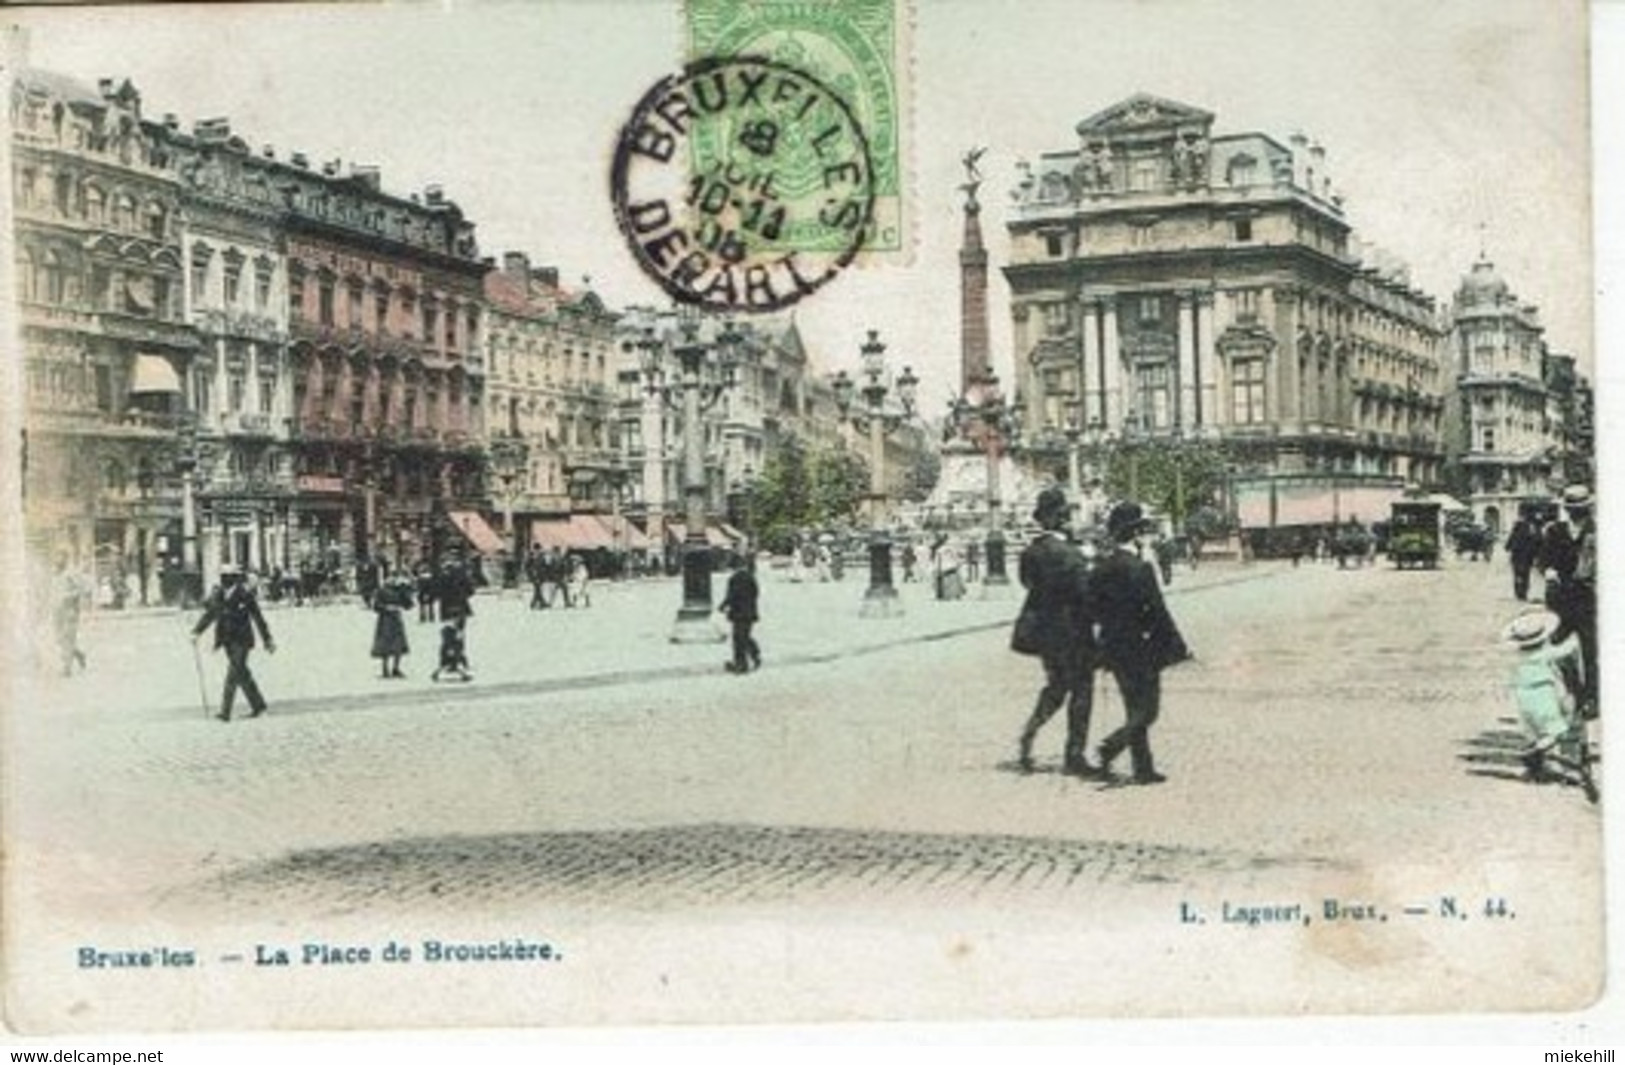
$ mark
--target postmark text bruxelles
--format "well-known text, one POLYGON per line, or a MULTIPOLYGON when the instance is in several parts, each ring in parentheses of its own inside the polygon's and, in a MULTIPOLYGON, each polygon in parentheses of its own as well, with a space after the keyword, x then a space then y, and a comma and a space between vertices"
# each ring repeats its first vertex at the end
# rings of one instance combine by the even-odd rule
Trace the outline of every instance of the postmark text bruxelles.
POLYGON ((749 56, 701 60, 651 88, 621 131, 612 168, 612 196, 618 224, 641 267, 677 301, 723 311, 769 312, 793 305, 836 277, 862 250, 874 208, 874 177, 868 142, 848 103, 812 76, 780 62, 749 56))

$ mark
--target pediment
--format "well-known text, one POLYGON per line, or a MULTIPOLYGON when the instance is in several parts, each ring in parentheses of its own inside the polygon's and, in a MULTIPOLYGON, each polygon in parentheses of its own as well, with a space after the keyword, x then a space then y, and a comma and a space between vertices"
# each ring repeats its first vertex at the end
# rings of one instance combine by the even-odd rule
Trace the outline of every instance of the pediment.
POLYGON ((1201 127, 1208 127, 1215 117, 1212 113, 1188 105, 1147 94, 1140 93, 1082 120, 1076 128, 1081 137, 1102 137, 1121 132, 1139 132, 1151 129, 1201 127))

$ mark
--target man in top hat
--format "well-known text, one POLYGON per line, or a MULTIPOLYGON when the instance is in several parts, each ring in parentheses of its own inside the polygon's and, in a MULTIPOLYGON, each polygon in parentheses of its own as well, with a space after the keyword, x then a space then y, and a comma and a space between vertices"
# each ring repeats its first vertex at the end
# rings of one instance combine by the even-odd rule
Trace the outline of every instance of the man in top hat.
POLYGON ((1032 748, 1036 735, 1064 703, 1068 708, 1062 772, 1083 777, 1099 776, 1098 768, 1087 763, 1087 736, 1091 715, 1095 652, 1089 598, 1087 561, 1079 548, 1064 533, 1071 512, 1063 491, 1053 486, 1040 492, 1032 517, 1042 530, 1023 550, 1018 563, 1019 577, 1028 594, 1018 624, 1033 634, 1034 644, 1016 650, 1039 655, 1045 674, 1045 684, 1019 737, 1018 766, 1023 773, 1032 769, 1032 748))
POLYGON ((1547 604, 1560 620, 1552 642, 1560 642, 1572 633, 1578 636, 1581 654, 1578 702, 1585 716, 1595 716, 1599 705, 1596 617, 1596 533, 1590 490, 1584 485, 1572 485, 1565 489, 1562 501, 1567 520, 1553 523, 1547 542, 1547 604))
POLYGON ((211 593, 205 605, 205 611, 191 633, 194 640, 212 625, 215 631, 215 649, 224 649, 229 663, 218 720, 229 721, 237 689, 241 688, 249 701, 251 718, 265 713, 266 704, 248 665, 249 653, 254 646, 256 629, 268 653, 274 653, 275 645, 259 607, 255 593, 246 581, 240 568, 234 565, 222 567, 220 583, 211 593))
POLYGON ((1111 763, 1126 747, 1132 755, 1134 784, 1157 784, 1167 779, 1155 769, 1148 731, 1160 713, 1160 672, 1192 656, 1165 605, 1154 568, 1142 556, 1153 530, 1139 505, 1131 501, 1118 504, 1108 516, 1107 531, 1111 547, 1097 561, 1089 582, 1089 598, 1098 629, 1102 661, 1114 674, 1125 705, 1126 723, 1103 740, 1098 751, 1102 771, 1109 773, 1111 763))

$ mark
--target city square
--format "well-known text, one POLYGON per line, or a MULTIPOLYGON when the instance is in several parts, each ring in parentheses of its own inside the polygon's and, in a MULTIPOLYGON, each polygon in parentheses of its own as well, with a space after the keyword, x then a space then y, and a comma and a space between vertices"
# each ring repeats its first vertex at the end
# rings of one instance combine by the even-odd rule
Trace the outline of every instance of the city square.
MULTIPOLYGON (((656 12, 610 64, 582 60, 611 24, 584 6, 326 14, 333 42, 388 40, 344 57, 303 47, 304 15, 217 11, 242 42, 240 78, 190 64, 192 26, 109 13, 134 41, 127 70, 42 12, 5 32, 13 315, 4 325, 17 409, 16 632, 6 719, 8 976, 14 1022, 39 1031, 472 1025, 1541 1011, 1583 1013, 1603 995, 1606 955, 1597 567, 1598 413, 1580 201, 1563 196, 1585 136, 1570 82, 1585 35, 1514 0, 1486 16, 1524 65, 1460 66, 1431 93, 1370 84, 1416 106, 1382 130, 1331 86, 1254 88, 1246 56, 1278 53, 1259 22, 1190 18, 1228 42, 1202 71, 1159 65, 1161 13, 1103 2, 1123 42, 1087 40, 1088 61, 1053 44, 1078 28, 1063 3, 1009 21, 872 0, 815 5, 707 0, 656 12), (1046 103, 977 59, 1002 44, 1057 81, 1046 103), (1485 130, 1509 106, 1549 118, 1505 145, 1485 130), (534 100, 499 83, 516 68, 537 72, 534 100), (339 73, 371 86, 338 106, 339 73)), ((1339 55, 1304 10, 1291 56, 1307 72, 1339 55)), ((1439 40, 1475 39, 1450 4, 1417 16, 1439 40)), ((1410 47, 1373 4, 1361 48, 1410 47)))

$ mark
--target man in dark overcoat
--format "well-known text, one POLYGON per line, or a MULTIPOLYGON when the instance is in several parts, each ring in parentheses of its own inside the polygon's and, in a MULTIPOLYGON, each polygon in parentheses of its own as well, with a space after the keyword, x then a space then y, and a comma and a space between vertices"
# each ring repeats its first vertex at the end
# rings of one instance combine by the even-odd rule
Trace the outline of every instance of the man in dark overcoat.
POLYGON ((260 609, 254 590, 248 585, 239 567, 227 566, 222 570, 220 584, 213 590, 205 604, 204 614, 192 630, 194 640, 212 626, 215 632, 215 648, 224 650, 229 662, 218 720, 229 722, 237 690, 242 690, 250 705, 250 717, 258 717, 266 711, 266 703, 248 664, 249 655, 255 644, 256 631, 268 653, 274 653, 275 645, 260 609))
POLYGON ((728 617, 731 627, 733 657, 726 667, 730 672, 743 674, 761 665, 761 651, 752 634, 753 625, 759 620, 759 588, 749 557, 741 554, 734 557, 733 567, 719 611, 728 617))
POLYGON ((1541 537, 1528 514, 1521 514, 1514 523, 1505 545, 1509 555, 1513 576, 1514 597, 1521 601, 1527 600, 1531 573, 1541 550, 1541 537))
POLYGON ((1031 715, 1020 733, 1017 765, 1022 772, 1032 771, 1032 747, 1037 734, 1063 704, 1067 706, 1067 730, 1063 753, 1063 773, 1080 776, 1099 776, 1099 770, 1086 761, 1087 741, 1092 708, 1095 651, 1088 595, 1088 563, 1080 549, 1067 538, 1065 527, 1071 512, 1063 491, 1051 486, 1039 494, 1032 517, 1042 531, 1024 548, 1018 562, 1019 579, 1027 591, 1022 620, 1037 636, 1036 646, 1046 677, 1031 715))
POLYGON ((1139 505, 1131 501, 1118 504, 1108 516, 1109 550, 1098 560, 1090 576, 1089 597, 1098 632, 1102 660, 1116 678, 1125 705, 1126 723, 1103 740, 1098 751, 1102 771, 1109 773, 1112 762, 1126 747, 1132 754, 1134 784, 1157 784, 1167 779, 1156 771, 1148 734, 1160 711, 1160 674, 1163 669, 1192 657, 1167 608, 1151 564, 1142 558, 1135 542, 1149 536, 1150 528, 1139 505))

